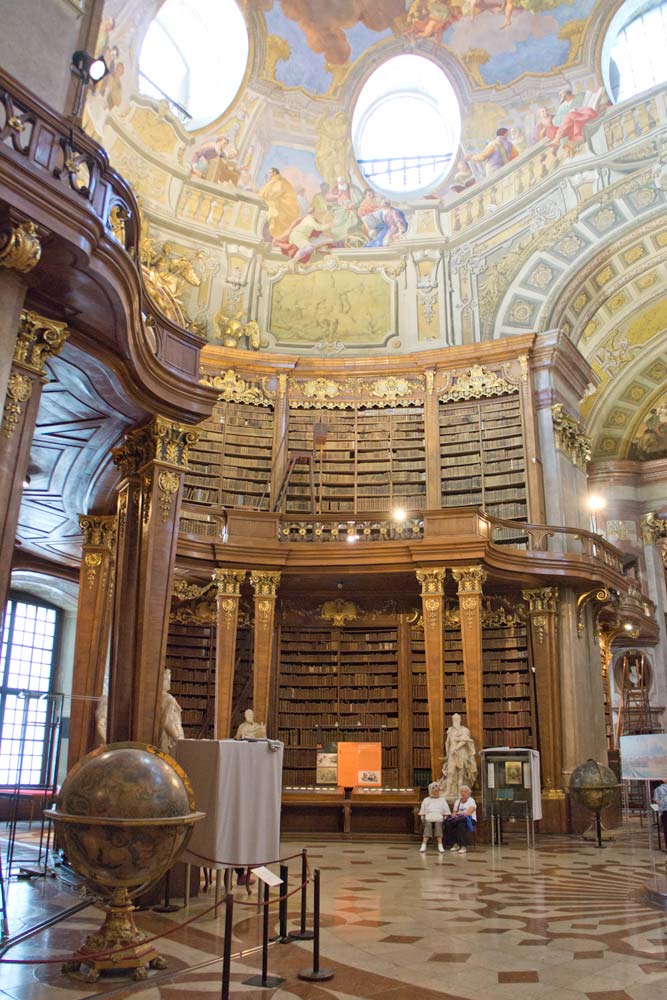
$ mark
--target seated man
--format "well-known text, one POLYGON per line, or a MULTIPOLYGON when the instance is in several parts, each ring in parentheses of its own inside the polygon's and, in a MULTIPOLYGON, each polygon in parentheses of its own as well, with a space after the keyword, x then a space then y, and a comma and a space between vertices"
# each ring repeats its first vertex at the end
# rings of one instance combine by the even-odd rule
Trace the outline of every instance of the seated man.
POLYGON ((471 794, 471 789, 466 785, 461 785, 459 798, 455 801, 451 816, 446 818, 444 822, 444 841, 445 849, 462 854, 467 852, 466 844, 468 831, 474 832, 477 819, 476 803, 471 794))

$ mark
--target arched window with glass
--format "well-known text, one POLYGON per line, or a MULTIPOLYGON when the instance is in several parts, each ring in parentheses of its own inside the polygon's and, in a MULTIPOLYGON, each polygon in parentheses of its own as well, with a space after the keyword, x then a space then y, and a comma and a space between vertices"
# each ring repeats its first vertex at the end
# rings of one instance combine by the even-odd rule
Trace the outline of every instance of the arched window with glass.
POLYGON ((612 20, 603 48, 603 70, 610 96, 615 103, 623 101, 667 81, 667 0, 629 0, 619 10, 612 20))

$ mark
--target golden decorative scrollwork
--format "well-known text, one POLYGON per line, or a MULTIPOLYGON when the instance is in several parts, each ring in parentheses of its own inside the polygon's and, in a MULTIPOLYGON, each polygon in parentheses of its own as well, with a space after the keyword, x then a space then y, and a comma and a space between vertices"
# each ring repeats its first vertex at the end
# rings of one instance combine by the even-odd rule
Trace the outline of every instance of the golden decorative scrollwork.
POLYGON ((497 374, 485 368, 481 365, 474 365, 461 375, 454 376, 452 384, 439 394, 439 399, 444 402, 465 400, 504 395, 517 392, 519 388, 497 374))
POLYGON ((334 381, 322 378, 319 378, 309 381, 302 385, 302 394, 309 399, 319 401, 336 397, 340 395, 341 391, 341 387, 334 381))
POLYGON ((477 594, 481 595, 483 583, 485 582, 487 575, 483 567, 478 565, 451 570, 455 581, 458 583, 458 594, 477 594))
POLYGON ((205 374, 201 377, 200 382, 218 391, 218 400, 229 402, 238 402, 256 406, 271 405, 271 400, 259 387, 253 386, 242 378, 231 368, 216 375, 205 374))
POLYGON ((14 349, 14 363, 43 376, 47 358, 58 354, 68 336, 66 324, 46 318, 34 312, 28 311, 23 311, 14 349))
POLYGON ((551 407, 556 448, 565 454, 575 466, 585 469, 591 458, 591 438, 582 432, 580 422, 575 418, 566 414, 562 404, 555 404, 551 407))
POLYGON ((584 615, 586 606, 594 601, 600 605, 607 604, 618 604, 619 599, 617 593, 601 586, 600 588, 594 588, 580 595, 577 600, 577 607, 576 611, 577 623, 577 633, 580 638, 583 633, 585 625, 584 620, 584 615))
POLYGON ((84 557, 84 561, 87 571, 86 575, 89 589, 94 587, 97 569, 102 564, 102 554, 99 552, 87 552, 84 557))
POLYGON ((337 627, 343 626, 346 621, 353 621, 359 619, 359 608, 354 602, 338 599, 331 601, 327 601, 322 604, 320 610, 320 617, 325 620, 330 620, 333 626, 337 627))
POLYGON ((83 537, 83 546, 104 548, 113 551, 116 535, 116 520, 114 516, 79 515, 79 524, 83 537))
POLYGON ((641 517, 641 526, 642 538, 645 544, 652 544, 661 538, 667 537, 667 519, 662 519, 657 516, 655 512, 649 512, 641 517))
POLYGON ((198 441, 199 435, 197 431, 161 416, 157 414, 149 424, 127 433, 124 444, 114 449, 112 455, 114 463, 120 470, 123 477, 135 475, 145 466, 154 461, 180 468, 188 468, 189 448, 198 441))
POLYGON ((7 388, 2 425, 3 434, 7 439, 11 439, 20 421, 24 404, 31 398, 33 384, 30 378, 20 373, 12 371, 9 377, 7 388))
POLYGON ((255 350, 259 350, 261 345, 259 327, 256 321, 242 322, 243 310, 239 310, 235 317, 229 317, 219 310, 214 316, 213 321, 216 332, 215 339, 220 341, 225 347, 236 348, 243 337, 247 339, 248 345, 255 350))
POLYGON ((201 597, 210 588, 211 584, 201 585, 192 583, 183 578, 176 577, 173 582, 173 596, 180 600, 186 601, 201 597))
MULTIPOLYGON (((41 258, 42 249, 36 226, 32 221, 26 221, 13 228, 0 232, 0 267, 15 270, 21 273, 27 273, 35 267, 41 258)), ((11 128, 21 131, 23 126, 19 119, 15 119, 16 124, 9 123, 11 128)))
POLYGON ((167 522, 169 518, 172 506, 180 485, 180 476, 172 471, 164 470, 158 475, 158 488, 160 496, 160 510, 163 523, 167 522))
POLYGON ((127 207, 117 203, 112 206, 109 212, 108 219, 108 225, 115 239, 124 247, 126 246, 126 222, 130 219, 130 214, 127 207))
POLYGON ((406 396, 411 392, 411 385, 407 379, 390 376, 385 378, 379 379, 370 384, 369 389, 371 395, 378 398, 387 398, 393 400, 406 396))

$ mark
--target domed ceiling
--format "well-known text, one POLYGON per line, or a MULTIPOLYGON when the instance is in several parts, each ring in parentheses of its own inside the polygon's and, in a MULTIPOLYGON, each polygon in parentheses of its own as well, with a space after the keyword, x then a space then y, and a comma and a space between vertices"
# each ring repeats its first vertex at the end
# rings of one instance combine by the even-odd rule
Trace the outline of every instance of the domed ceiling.
MULTIPOLYGON (((142 265, 155 304, 171 318, 199 331, 212 345, 296 356, 339 357, 410 352, 562 325, 590 361, 602 383, 583 409, 595 424, 600 457, 640 456, 656 450, 650 425, 665 408, 655 389, 628 398, 625 423, 608 428, 618 376, 635 355, 623 348, 611 303, 618 302, 626 261, 621 258, 612 283, 570 294, 585 269, 594 284, 594 260, 603 261, 635 231, 655 233, 640 264, 645 268, 664 245, 665 191, 650 179, 665 114, 658 99, 628 124, 610 104, 603 86, 602 52, 605 34, 622 0, 344 0, 238 0, 250 39, 247 68, 237 95, 219 117, 200 129, 166 96, 152 96, 140 73, 141 49, 152 21, 174 0, 107 0, 99 45, 112 72, 88 98, 84 126, 107 147, 113 164, 135 186, 144 214, 142 265), (417 197, 375 194, 361 171, 353 148, 352 119, 363 86, 377 67, 405 53, 420 56, 442 69, 453 87, 461 114, 461 140, 439 186, 417 197), (573 96, 579 113, 566 117, 573 96), (589 303, 573 315, 573 302, 589 303)), ((625 290, 628 344, 642 341, 633 324, 657 293, 639 279, 625 290)), ((226 70, 205 52, 211 89, 226 70)), ((644 362, 661 350, 658 329, 643 349, 644 362)), ((194 8, 205 0, 177 0, 194 8)))

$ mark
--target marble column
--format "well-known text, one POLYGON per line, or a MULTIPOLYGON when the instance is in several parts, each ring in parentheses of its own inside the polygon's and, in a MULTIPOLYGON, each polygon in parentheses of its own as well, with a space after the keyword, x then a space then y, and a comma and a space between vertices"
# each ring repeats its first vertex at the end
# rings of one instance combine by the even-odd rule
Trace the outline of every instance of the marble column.
POLYGON ((125 443, 113 451, 113 458, 122 475, 118 491, 118 534, 111 650, 108 741, 130 740, 157 743, 162 692, 162 672, 165 658, 184 473, 188 466, 189 447, 198 439, 198 432, 158 415, 148 424, 126 435, 125 443))
POLYGON ((9 222, 0 228, 0 409, 4 406, 8 382, 12 365, 14 346, 24 304, 27 287, 25 276, 36 266, 40 259, 42 250, 36 227, 33 222, 22 222, 14 224, 9 222))
POLYGON ((445 568, 432 568, 416 571, 417 579, 422 588, 421 592, 424 624, 425 660, 429 722, 431 769, 433 781, 440 777, 444 749, 445 731, 444 708, 444 651, 443 628, 443 604, 445 568))
POLYGON ((116 534, 116 516, 81 515, 79 521, 83 537, 78 600, 76 637, 74 653, 68 758, 68 770, 96 745, 96 710, 103 693, 104 678, 108 660, 113 588, 113 570, 116 534))
POLYGON ((232 701, 236 652, 238 617, 241 585, 246 577, 246 571, 217 568, 212 576, 216 592, 217 608, 214 739, 226 739, 231 737, 232 701))
POLYGON ((458 594, 461 625, 462 649, 466 703, 466 722, 472 736, 478 753, 483 746, 483 666, 481 609, 482 587, 486 577, 486 573, 482 566, 472 566, 453 570, 453 576, 458 585, 458 594))
POLYGON ((253 671, 253 708, 256 721, 267 725, 267 733, 269 730, 269 717, 272 669, 274 654, 274 628, 276 595, 281 573, 253 569, 250 574, 250 581, 254 591, 254 648, 253 671))
POLYGON ((0 610, 5 608, 10 582, 12 561, 24 482, 28 469, 30 453, 43 385, 46 381, 45 363, 49 357, 58 354, 67 336, 65 324, 52 321, 32 312, 23 312, 18 330, 12 332, 13 359, 9 375, 0 432, 0 610))
POLYGON ((565 832, 567 823, 565 793, 562 787, 562 717, 559 660, 558 589, 553 587, 522 591, 522 596, 528 604, 528 620, 530 645, 535 682, 536 728, 540 754, 543 818, 540 828, 542 832, 554 833, 565 832))

